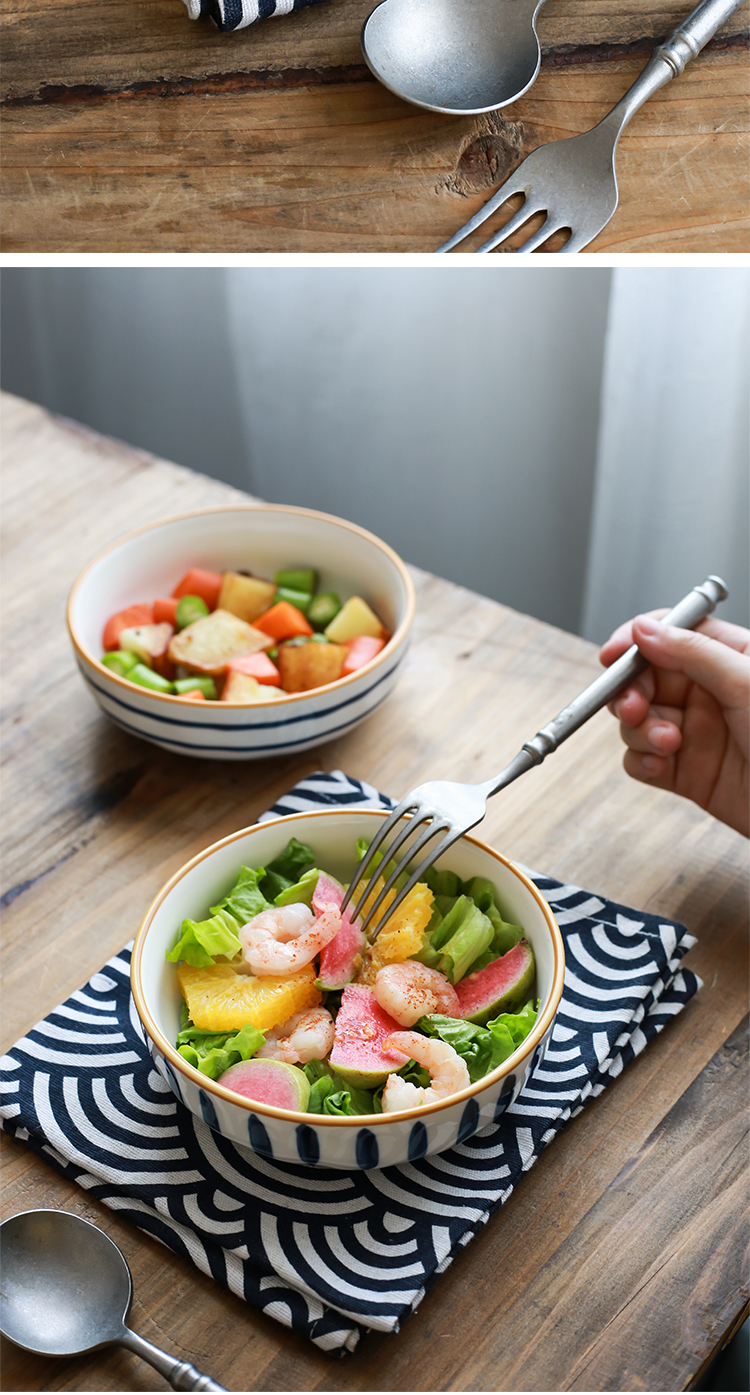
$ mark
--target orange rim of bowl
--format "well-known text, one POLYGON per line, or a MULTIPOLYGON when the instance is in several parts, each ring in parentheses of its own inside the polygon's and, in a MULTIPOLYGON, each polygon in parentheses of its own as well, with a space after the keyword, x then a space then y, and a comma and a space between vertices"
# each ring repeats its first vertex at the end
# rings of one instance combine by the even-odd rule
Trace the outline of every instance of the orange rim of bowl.
MULTIPOLYGON (((338 1117, 304 1113, 282 1109, 250 1100, 220 1085, 189 1064, 163 1034, 155 1022, 146 1004, 141 982, 142 955, 147 933, 157 911, 175 885, 193 868, 217 851, 254 831, 314 818, 326 818, 347 812, 344 808, 295 813, 246 827, 212 844, 181 867, 162 888, 149 908, 135 937, 131 963, 131 991, 140 1018, 149 1036, 171 1065, 201 1088, 228 1102, 246 1110, 297 1124, 314 1118, 316 1127, 337 1128, 361 1127, 364 1120, 369 1128, 415 1117, 415 1109, 376 1114, 338 1117)), ((550 906, 531 880, 511 861, 479 839, 465 835, 458 841, 476 846, 508 869, 526 887, 541 910, 550 932, 554 960, 551 991, 547 1002, 531 1031, 514 1053, 492 1071, 470 1086, 439 1101, 419 1108, 419 1115, 433 1115, 479 1093, 490 1084, 505 1077, 531 1053, 546 1034, 557 1012, 564 985, 564 949, 561 933, 550 906)), ((379 815, 379 810, 358 810, 357 813, 379 815)))
MULTIPOLYGON (((406 607, 404 616, 380 653, 352 673, 319 688, 267 700, 262 703, 263 710, 299 701, 319 692, 341 689, 377 667, 403 643, 413 622, 416 611, 416 595, 414 585, 405 563, 389 545, 367 530, 336 516, 305 508, 287 505, 257 504, 247 503, 231 507, 214 506, 177 515, 135 529, 106 546, 79 573, 69 593, 66 609, 66 623, 73 647, 81 659, 127 692, 147 693, 149 698, 172 704, 177 703, 195 708, 195 704, 181 695, 166 694, 143 688, 116 674, 87 652, 75 634, 72 618, 73 606, 78 592, 89 573, 108 555, 138 536, 187 519, 226 513, 246 513, 269 512, 306 517, 341 527, 368 541, 384 554, 396 569, 405 588, 406 607)), ((233 711, 257 710, 258 703, 236 702, 225 706, 233 711)))

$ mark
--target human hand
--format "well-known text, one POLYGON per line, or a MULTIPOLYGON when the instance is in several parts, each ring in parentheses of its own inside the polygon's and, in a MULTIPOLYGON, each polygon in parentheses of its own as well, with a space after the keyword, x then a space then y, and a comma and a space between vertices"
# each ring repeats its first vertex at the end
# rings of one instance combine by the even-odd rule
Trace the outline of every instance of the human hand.
POLYGON ((620 626, 600 650, 600 661, 607 667, 635 642, 651 666, 610 704, 610 710, 619 720, 625 745, 624 768, 631 777, 690 799, 718 819, 750 837, 750 791, 748 779, 748 750, 750 738, 750 631, 709 617, 694 632, 660 623, 667 611, 656 611, 620 626))

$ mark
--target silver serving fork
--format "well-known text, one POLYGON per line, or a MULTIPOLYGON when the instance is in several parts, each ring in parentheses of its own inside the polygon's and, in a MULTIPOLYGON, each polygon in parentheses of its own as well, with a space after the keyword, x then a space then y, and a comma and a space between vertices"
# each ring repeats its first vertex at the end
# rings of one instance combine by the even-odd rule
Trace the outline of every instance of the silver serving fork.
MULTIPOLYGON (((567 738, 649 666, 635 644, 533 737, 500 774, 479 785, 440 781, 429 782, 415 788, 393 810, 374 837, 342 901, 342 911, 346 908, 372 859, 382 849, 384 865, 388 863, 412 836, 417 835, 386 881, 361 923, 367 929, 392 886, 437 833, 445 835, 413 870, 370 935, 373 943, 388 918, 424 873, 459 838, 484 818, 487 799, 534 766, 539 764, 567 738), (383 845, 401 820, 404 824, 386 850, 383 845), (417 828, 423 824, 427 824, 418 835, 417 828)), ((716 604, 728 596, 727 588, 718 576, 709 576, 702 586, 697 586, 664 617, 664 622, 690 630, 714 610, 716 604)), ((378 865, 356 903, 351 916, 355 919, 375 887, 381 872, 378 865)))
POLYGON ((586 133, 539 147, 526 157, 493 197, 436 252, 445 253, 462 241, 514 195, 524 194, 524 203, 505 225, 476 250, 482 254, 490 251, 520 228, 535 214, 546 213, 543 223, 515 252, 530 253, 558 230, 571 229, 571 236, 559 251, 573 254, 585 248, 612 218, 619 201, 614 157, 621 132, 644 102, 679 73, 745 0, 703 0, 656 50, 632 86, 601 122, 586 133))

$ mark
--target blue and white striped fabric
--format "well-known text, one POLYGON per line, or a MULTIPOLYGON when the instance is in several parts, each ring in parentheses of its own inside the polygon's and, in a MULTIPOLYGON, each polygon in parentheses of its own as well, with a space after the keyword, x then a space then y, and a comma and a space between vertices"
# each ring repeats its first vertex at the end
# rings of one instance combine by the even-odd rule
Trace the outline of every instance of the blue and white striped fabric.
POLYGON ((219 30, 227 32, 247 26, 259 20, 287 14, 313 4, 322 3, 322 0, 184 0, 191 20, 207 16, 211 18, 219 30))
MULTIPOLYGON (((601 1092, 689 1000, 701 983, 680 961, 695 940, 682 926, 608 901, 600 896, 531 872, 555 911, 566 945, 565 988, 550 1047, 514 1104, 493 1124, 450 1152, 409 1165, 351 1175, 275 1162, 227 1142, 178 1103, 152 1065, 129 989, 128 947, 15 1045, 0 1063, 1 1126, 86 1190, 266 1313, 307 1336, 325 1352, 353 1350, 363 1332, 395 1333, 441 1272, 508 1198, 541 1151, 584 1106, 601 1092)), ((336 771, 317 773, 294 788, 264 818, 330 805, 389 808, 392 802, 367 785, 336 771)))

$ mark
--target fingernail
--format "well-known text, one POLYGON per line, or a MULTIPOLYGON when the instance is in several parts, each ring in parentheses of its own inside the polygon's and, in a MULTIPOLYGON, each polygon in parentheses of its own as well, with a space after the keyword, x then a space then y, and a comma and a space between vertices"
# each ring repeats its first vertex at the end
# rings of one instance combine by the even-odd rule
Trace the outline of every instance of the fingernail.
POLYGON ((646 754, 642 756, 642 770, 648 775, 656 775, 660 774, 663 768, 663 758, 658 756, 646 754))
POLYGON ((637 620, 638 627, 645 635, 656 635, 659 631, 661 626, 659 621, 650 616, 640 616, 637 620))
POLYGON ((652 726, 649 732, 648 739, 650 744, 657 750, 659 750, 666 735, 670 732, 670 728, 666 724, 652 726))

